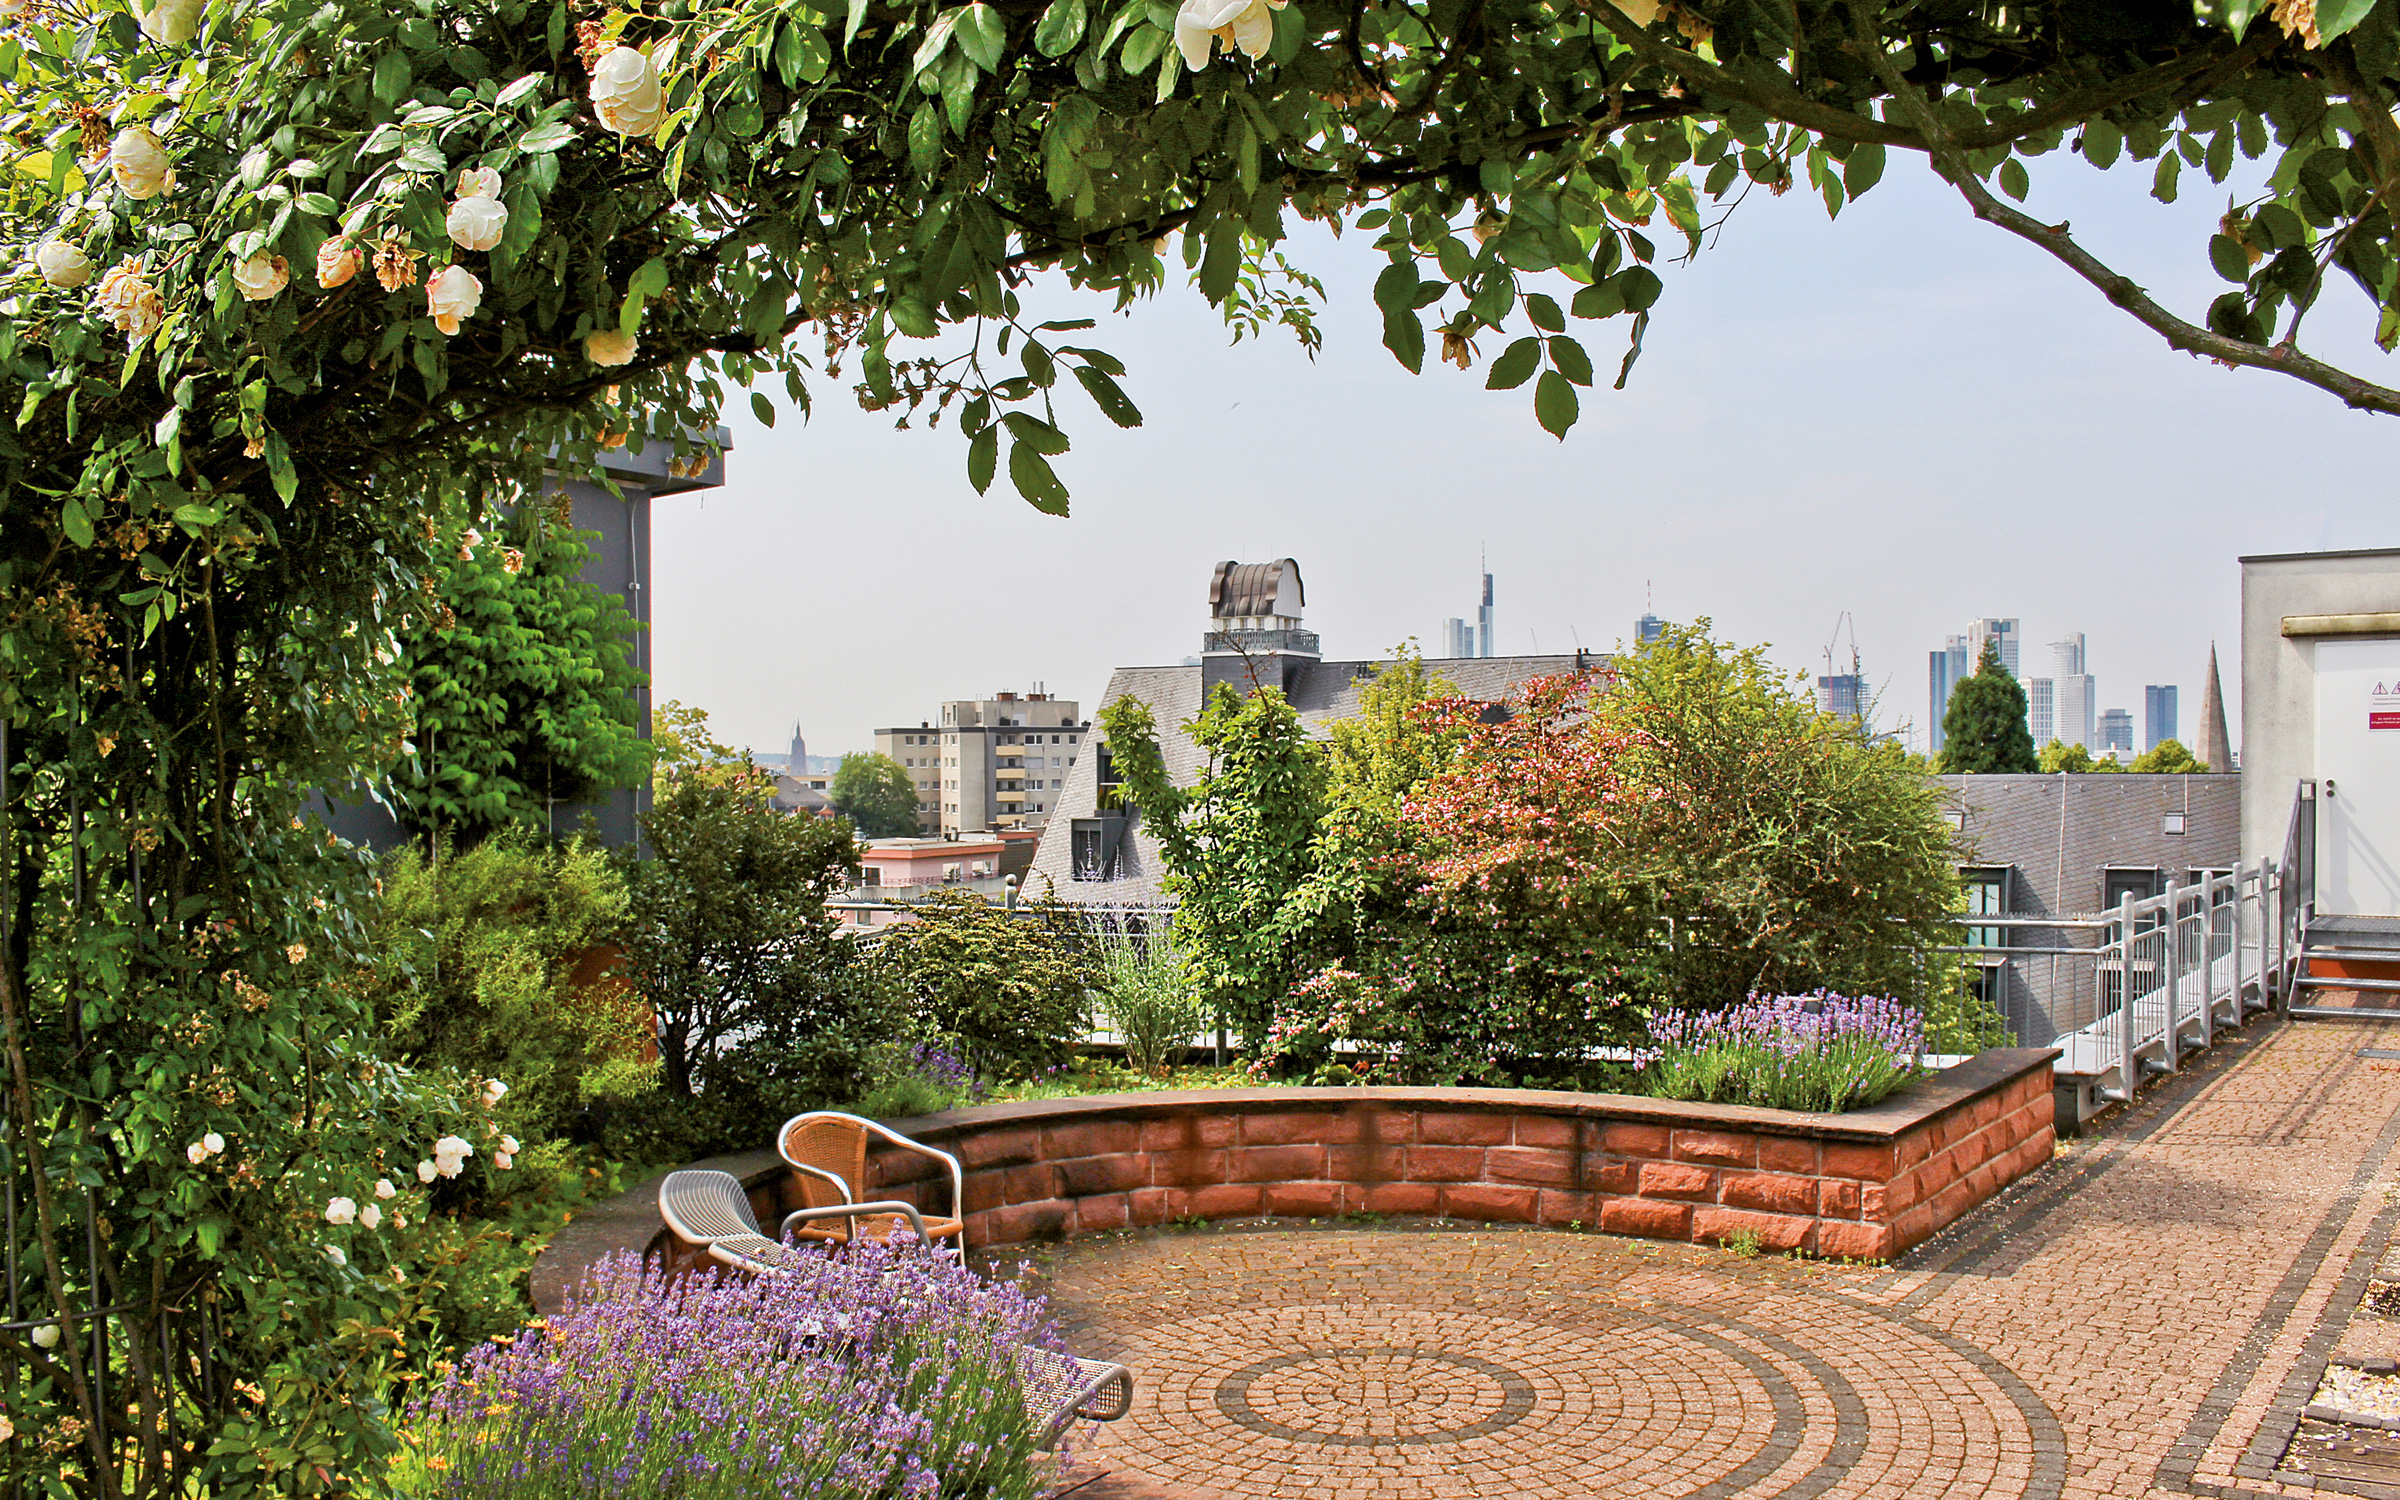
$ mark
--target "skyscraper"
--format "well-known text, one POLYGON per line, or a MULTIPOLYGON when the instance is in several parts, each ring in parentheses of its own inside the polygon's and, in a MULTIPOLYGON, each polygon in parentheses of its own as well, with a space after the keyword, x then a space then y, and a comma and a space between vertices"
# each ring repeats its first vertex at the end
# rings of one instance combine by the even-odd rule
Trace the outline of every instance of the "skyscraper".
POLYGON ((1862 676, 1852 673, 1833 675, 1819 675, 1816 680, 1816 706, 1820 712, 1840 717, 1863 720, 1866 702, 1862 676))
POLYGON ((1636 620, 1637 644, 1646 644, 1659 638, 1664 632, 1667 622, 1653 613, 1646 612, 1636 620))
POLYGON ((1971 622, 1966 639, 1967 657, 1966 675, 1971 675, 1980 661, 1986 641, 1997 642, 2002 663, 2013 677, 2022 677, 2019 649, 2021 622, 2015 618, 1983 618, 1971 622))
POLYGON ((2124 709, 2110 709, 2099 714, 2097 725, 2097 742, 2094 748, 2101 753, 2115 752, 2127 758, 2131 757, 2133 745, 2133 725, 2131 711, 2124 709))
POLYGON ((2178 687, 2174 685, 2150 685, 2145 687, 2145 718, 2144 751, 2155 749, 2163 740, 2178 737, 2178 687))
POLYGON ((1945 648, 1929 653, 1929 711, 1928 752, 1939 752, 1944 743, 1943 722, 1951 692, 1957 684, 1972 672, 1966 637, 1954 635, 1947 638, 1945 648))
POLYGON ((1479 649, 1474 654, 1483 657, 1495 656, 1494 577, 1487 571, 1481 572, 1482 598, 1478 615, 1476 644, 1479 649))
POLYGON ((1450 658, 1469 658, 1477 655, 1475 627, 1468 625, 1464 620, 1455 617, 1444 620, 1444 655, 1450 658))
POLYGON ((2096 727, 2095 680, 2086 670, 2086 637, 2077 631, 2052 644, 2055 685, 2055 737, 2066 743, 2096 750, 2096 727))
POLYGON ((2056 680, 2049 678, 2036 678, 2025 681, 2028 704, 2028 727, 2037 750, 2056 737, 2056 680))

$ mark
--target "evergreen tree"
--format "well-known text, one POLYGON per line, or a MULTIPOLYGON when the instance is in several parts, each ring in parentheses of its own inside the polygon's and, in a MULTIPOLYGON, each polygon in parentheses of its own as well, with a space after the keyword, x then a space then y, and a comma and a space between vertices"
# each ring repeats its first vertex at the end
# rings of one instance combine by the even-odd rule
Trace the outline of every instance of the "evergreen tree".
POLYGON ((1939 764, 1945 773, 2034 773, 2039 767, 2028 724, 2026 693, 2001 660, 1996 642, 1987 640, 1976 673, 1954 688, 1943 720, 1944 744, 1939 764))

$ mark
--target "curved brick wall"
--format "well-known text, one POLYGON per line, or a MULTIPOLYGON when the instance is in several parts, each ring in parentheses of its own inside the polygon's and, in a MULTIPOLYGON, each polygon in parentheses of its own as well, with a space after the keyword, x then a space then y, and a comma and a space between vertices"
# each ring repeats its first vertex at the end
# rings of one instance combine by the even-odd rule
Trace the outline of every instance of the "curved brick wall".
MULTIPOLYGON (((893 1123, 899 1131, 962 1158, 970 1244, 988 1246, 1201 1217, 1320 1216, 1357 1211, 1588 1227, 1635 1236, 1714 1243, 1748 1230, 1769 1250, 1880 1260, 1919 1242, 2053 1155, 2052 1049, 1996 1049, 1957 1065, 1868 1110, 1822 1115, 1612 1095, 1487 1089, 1285 1088, 1128 1094, 985 1106, 893 1123)), ((653 1181, 575 1220, 536 1265, 534 1298, 549 1311, 585 1264, 614 1248, 641 1248, 677 1264, 683 1257, 657 1220, 653 1181)), ((872 1157, 873 1197, 899 1197, 947 1211, 948 1181, 939 1164, 886 1147, 872 1157)), ((770 1151, 705 1162, 744 1178, 762 1223, 771 1227, 788 1207, 789 1174, 770 1151)))

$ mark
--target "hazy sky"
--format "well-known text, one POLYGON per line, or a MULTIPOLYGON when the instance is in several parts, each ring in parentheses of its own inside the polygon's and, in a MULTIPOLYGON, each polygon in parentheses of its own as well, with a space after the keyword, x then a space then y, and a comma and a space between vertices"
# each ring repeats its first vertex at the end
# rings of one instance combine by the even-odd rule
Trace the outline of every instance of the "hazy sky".
MULTIPOLYGON (((1180 286, 1114 320, 1101 299, 1048 293, 1054 316, 1102 315, 1091 340, 1123 357, 1146 426, 1118 432, 1066 381, 1071 519, 1037 514, 1000 481, 976 496, 952 429, 901 432, 822 382, 814 420, 763 428, 738 401, 726 488, 655 509, 656 692, 706 707, 723 738, 777 752, 799 720, 815 754, 869 747, 872 728, 933 718, 939 702, 1043 685, 1094 712, 1112 666, 1172 662, 1198 650, 1212 565, 1296 556, 1308 583, 1307 622, 1331 657, 1378 657, 1409 636, 1438 651, 1443 618, 1474 615, 1479 548, 1494 575, 1503 652, 1616 646, 1648 603, 1811 672, 1846 610, 1888 728, 1925 719, 1927 652, 1978 614, 2023 619, 2027 675, 2047 675, 2046 641, 2083 630, 2101 707, 2141 712, 2144 683, 2181 684, 2184 738, 2193 740, 2208 649, 2218 645, 2238 743, 2238 555, 2400 544, 2387 505, 2400 422, 2356 413, 2298 383, 2177 355, 2044 255, 1971 217, 1953 193, 1897 153, 1887 181, 1831 223, 1807 190, 1752 196, 1693 265, 1661 267, 1667 285, 1627 391, 1608 390, 1629 321, 1575 324, 1604 375, 1563 445, 1535 425, 1527 392, 1486 392, 1484 366, 1507 342, 1487 335, 1477 369, 1409 375, 1381 347, 1368 289, 1382 262, 1361 239, 1302 238, 1296 253, 1329 283, 1325 349, 1313 363, 1286 335, 1236 346, 1196 292, 1180 286)), ((2217 289, 2204 238, 2227 199, 2193 170, 2175 207, 2151 202, 2146 165, 2103 174, 2054 156, 2030 203, 2194 318, 2217 289)), ((2345 283, 2330 290, 2303 343, 2386 383, 2400 373, 2368 340, 2363 300, 2345 283)))

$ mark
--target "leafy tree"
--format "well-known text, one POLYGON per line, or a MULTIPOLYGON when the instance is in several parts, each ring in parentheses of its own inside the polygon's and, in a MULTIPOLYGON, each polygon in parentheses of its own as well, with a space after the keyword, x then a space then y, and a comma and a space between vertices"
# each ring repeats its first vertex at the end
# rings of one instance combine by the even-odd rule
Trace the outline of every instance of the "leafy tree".
POLYGON ((2126 769, 2117 763, 2112 752, 2108 757, 2095 758, 2086 746, 2079 743, 2071 744, 2055 738, 2040 748, 2037 759, 2038 770, 2044 774, 2068 773, 2072 774, 2116 772, 2126 769))
POLYGON ((789 817, 772 808, 772 778, 753 768, 718 777, 681 773, 670 778, 641 823, 654 855, 623 865, 632 918, 627 944, 628 972, 655 1014, 663 1090, 671 1096, 690 1097, 701 1068, 754 1025, 792 1001, 813 973, 812 953, 840 940, 824 902, 860 874, 860 852, 846 823, 789 817))
POLYGON ((1277 1004, 1298 977, 1304 935, 1315 909, 1294 902, 1295 893, 1318 866, 1314 840, 1327 807, 1327 761, 1280 690, 1261 687, 1245 697, 1220 683, 1188 730, 1208 759, 1194 787, 1177 787, 1165 769, 1152 712, 1130 696, 1103 708, 1100 724, 1110 754, 1147 830, 1157 839, 1170 872, 1166 887, 1177 896, 1176 937, 1211 1008, 1253 1043, 1264 1035, 1277 1004))
POLYGON ((2026 693, 2001 660, 1996 642, 1987 641, 1976 672, 1953 688, 1943 721, 1944 745, 1938 761, 1943 772, 1951 774, 2031 773, 2039 769, 2028 726, 2026 693))
POLYGON ((872 752, 845 753, 832 781, 830 797, 837 810, 850 820, 863 838, 911 836, 919 831, 919 799, 911 773, 890 757, 872 752))
POLYGON ((1088 990, 1100 976, 1084 948, 1073 916, 1058 902, 1044 902, 1028 916, 1012 915, 973 892, 942 890, 914 909, 913 919, 886 930, 877 949, 877 963, 893 977, 931 1026, 963 1043, 979 1074, 1017 1073, 1063 1061, 1090 1024, 1088 990))
POLYGON ((2197 759, 2189 748, 2173 737, 2168 737, 2133 760, 2127 768, 2131 772, 2180 774, 2205 773, 2211 769, 2208 764, 2197 759))
POLYGON ((636 692, 648 679, 631 665, 629 647, 635 623, 618 596, 603 593, 581 577, 593 533, 570 530, 537 507, 520 507, 492 538, 469 529, 460 536, 456 558, 444 566, 435 613, 402 633, 412 672, 416 754, 399 762, 389 780, 398 808, 416 826, 468 844, 512 823, 549 829, 554 804, 583 802, 605 791, 638 785, 648 774, 650 754, 638 723, 636 692))

